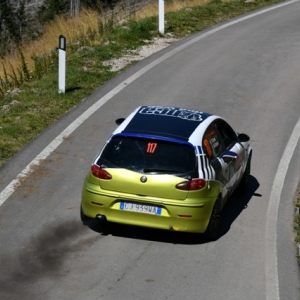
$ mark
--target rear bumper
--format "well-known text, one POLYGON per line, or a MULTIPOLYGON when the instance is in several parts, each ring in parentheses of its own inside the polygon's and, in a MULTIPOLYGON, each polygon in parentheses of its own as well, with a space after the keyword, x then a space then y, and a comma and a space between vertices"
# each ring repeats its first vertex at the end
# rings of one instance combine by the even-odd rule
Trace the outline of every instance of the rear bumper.
POLYGON ((122 224, 133 225, 159 229, 172 230, 185 232, 204 233, 207 227, 215 200, 214 198, 198 199, 190 202, 189 199, 182 201, 178 201, 167 199, 156 199, 145 197, 140 197, 136 195, 105 193, 97 191, 93 191, 87 190, 84 185, 82 192, 82 198, 81 203, 83 214, 91 218, 96 218, 97 215, 104 215, 108 221, 122 224), (126 202, 130 202, 161 207, 161 215, 156 215, 138 212, 121 210, 120 205, 121 201, 126 202))

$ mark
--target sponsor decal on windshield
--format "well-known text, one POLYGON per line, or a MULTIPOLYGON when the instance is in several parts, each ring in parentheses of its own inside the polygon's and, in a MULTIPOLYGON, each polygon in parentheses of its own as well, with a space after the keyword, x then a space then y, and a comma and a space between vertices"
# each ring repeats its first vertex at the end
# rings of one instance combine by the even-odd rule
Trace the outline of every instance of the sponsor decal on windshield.
POLYGON ((203 113, 198 111, 171 107, 150 106, 146 106, 148 107, 142 107, 139 111, 140 114, 153 115, 166 116, 171 117, 175 117, 191 121, 196 121, 200 122, 204 120, 202 115, 203 113))

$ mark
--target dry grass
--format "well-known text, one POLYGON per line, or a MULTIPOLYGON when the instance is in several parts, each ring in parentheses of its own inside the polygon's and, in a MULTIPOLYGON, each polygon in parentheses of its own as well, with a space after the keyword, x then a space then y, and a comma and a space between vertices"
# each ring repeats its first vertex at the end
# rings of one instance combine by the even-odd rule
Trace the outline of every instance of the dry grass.
MULTIPOLYGON (((34 67, 33 57, 42 57, 58 46, 58 38, 61 34, 65 36, 68 44, 73 43, 85 36, 91 33, 99 32, 100 29, 106 26, 109 22, 113 21, 114 23, 123 19, 130 13, 135 12, 130 16, 138 20, 148 17, 158 15, 158 5, 157 1, 153 1, 141 9, 139 9, 141 5, 133 7, 126 7, 122 1, 114 8, 116 9, 100 13, 90 10, 82 10, 77 17, 69 18, 61 16, 57 16, 56 19, 45 26, 43 35, 37 40, 22 46, 22 51, 28 68, 31 72, 34 67)), ((20 69, 21 63, 21 58, 16 50, 12 55, 8 56, 0 60, 1 69, 0 70, 0 78, 5 78, 4 73, 4 68, 9 75, 14 70, 20 69)), ((209 0, 192 0, 182 1, 172 0, 170 1, 165 1, 165 13, 182 9, 184 7, 189 7, 203 5, 209 2, 209 0)), ((96 44, 101 43, 100 35, 99 33, 94 36, 94 40, 88 42, 96 44)))
MULTIPOLYGON (((210 0, 189 0, 185 1, 183 0, 181 1, 173 0, 169 1, 165 1, 165 9, 164 7, 165 13, 167 13, 173 11, 177 11, 181 9, 186 7, 201 6, 211 2, 210 0)), ((153 16, 158 15, 158 1, 153 1, 150 5, 146 6, 143 10, 137 12, 136 15, 136 19, 139 20, 144 18, 153 16)))
MULTIPOLYGON (((65 18, 62 16, 57 16, 56 19, 45 26, 43 35, 38 39, 22 46, 22 52, 29 69, 31 70, 34 65, 33 56, 42 57, 53 49, 58 46, 58 38, 61 34, 65 36, 68 43, 72 42, 93 31, 98 31, 99 18, 96 12, 84 9, 78 17, 70 18, 65 18)), ((4 59, 0 60, 0 64, 5 68, 8 73, 10 73, 11 69, 17 70, 21 64, 21 59, 16 51, 14 55, 6 56, 4 59)), ((4 79, 3 68, 0 71, 0 76, 4 79)))

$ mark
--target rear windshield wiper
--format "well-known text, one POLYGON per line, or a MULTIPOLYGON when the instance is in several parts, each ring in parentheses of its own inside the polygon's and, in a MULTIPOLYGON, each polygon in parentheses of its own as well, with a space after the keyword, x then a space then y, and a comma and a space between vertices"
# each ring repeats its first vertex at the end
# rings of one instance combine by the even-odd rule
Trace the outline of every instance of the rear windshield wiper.
POLYGON ((108 160, 104 158, 99 158, 101 159, 97 162, 101 167, 102 168, 115 168, 118 166, 114 164, 108 160))

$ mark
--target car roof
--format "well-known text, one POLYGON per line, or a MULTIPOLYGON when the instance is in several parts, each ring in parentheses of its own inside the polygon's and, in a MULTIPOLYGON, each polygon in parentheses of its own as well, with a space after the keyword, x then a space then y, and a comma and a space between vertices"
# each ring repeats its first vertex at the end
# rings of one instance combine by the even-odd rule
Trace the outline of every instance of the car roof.
POLYGON ((208 118, 214 115, 200 111, 176 107, 158 106, 140 106, 128 117, 125 120, 113 134, 127 134, 140 136, 143 135, 152 136, 157 136, 188 141, 195 130, 208 118))

